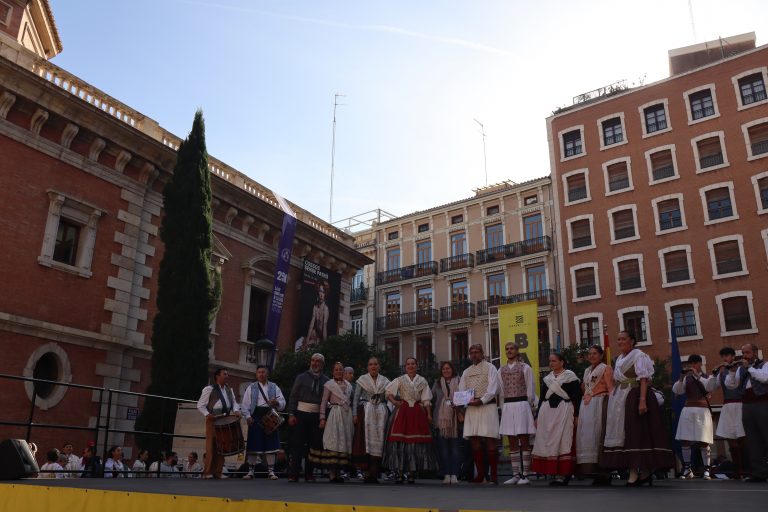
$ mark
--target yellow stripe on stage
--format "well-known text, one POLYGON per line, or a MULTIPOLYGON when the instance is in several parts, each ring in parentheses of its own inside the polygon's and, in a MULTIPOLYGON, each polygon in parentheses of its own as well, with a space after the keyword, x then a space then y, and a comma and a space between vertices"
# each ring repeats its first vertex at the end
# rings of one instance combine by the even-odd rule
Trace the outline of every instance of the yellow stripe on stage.
POLYGON ((87 512, 145 512, 153 510, 182 510, 186 512, 208 512, 212 510, 219 512, 273 512, 277 510, 285 512, 371 512, 380 511, 403 512, 436 512, 435 509, 305 503, 259 500, 233 500, 226 498, 205 497, 118 491, 110 491, 22 484, 0 484, 0 512, 75 510, 87 512))

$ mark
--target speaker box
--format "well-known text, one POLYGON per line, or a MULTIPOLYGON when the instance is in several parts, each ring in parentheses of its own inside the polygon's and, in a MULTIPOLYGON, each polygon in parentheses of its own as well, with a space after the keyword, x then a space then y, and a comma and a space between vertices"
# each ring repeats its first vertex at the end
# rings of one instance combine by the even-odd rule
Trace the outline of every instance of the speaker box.
POLYGON ((0 471, 0 480, 13 480, 33 476, 39 471, 39 467, 27 442, 21 439, 7 439, 0 444, 0 471))

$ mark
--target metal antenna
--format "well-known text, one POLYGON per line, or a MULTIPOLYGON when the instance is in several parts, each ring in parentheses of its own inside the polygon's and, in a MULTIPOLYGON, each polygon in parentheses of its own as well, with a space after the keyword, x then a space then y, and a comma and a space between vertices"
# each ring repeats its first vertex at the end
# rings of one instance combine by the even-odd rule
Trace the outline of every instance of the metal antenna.
POLYGON ((484 129, 484 125, 480 121, 475 118, 472 119, 481 127, 481 131, 483 143, 484 157, 485 184, 487 187, 488 185, 487 162, 486 149, 486 145, 485 141, 486 135, 484 129))
POLYGON ((696 27, 695 26, 694 15, 692 1, 688 0, 689 15, 691 24, 692 33, 694 41, 692 42, 696 43, 697 41, 696 27))
POLYGON ((336 110, 338 105, 344 105, 337 102, 339 97, 344 97, 345 95, 337 93, 334 96, 333 125, 332 151, 332 155, 330 181, 330 193, 329 216, 329 223, 332 223, 333 199, 334 170, 335 166, 335 149, 336 127, 336 110))

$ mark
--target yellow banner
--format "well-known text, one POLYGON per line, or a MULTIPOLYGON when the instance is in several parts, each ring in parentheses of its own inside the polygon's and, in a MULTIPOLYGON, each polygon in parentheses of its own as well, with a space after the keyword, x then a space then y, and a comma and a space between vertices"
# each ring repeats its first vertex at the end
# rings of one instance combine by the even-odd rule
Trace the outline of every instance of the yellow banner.
POLYGON ((506 364, 505 345, 511 341, 518 345, 521 359, 532 367, 536 386, 536 394, 540 395, 538 335, 538 305, 536 300, 531 301, 502 305, 498 307, 500 353, 501 358, 500 365, 506 364))

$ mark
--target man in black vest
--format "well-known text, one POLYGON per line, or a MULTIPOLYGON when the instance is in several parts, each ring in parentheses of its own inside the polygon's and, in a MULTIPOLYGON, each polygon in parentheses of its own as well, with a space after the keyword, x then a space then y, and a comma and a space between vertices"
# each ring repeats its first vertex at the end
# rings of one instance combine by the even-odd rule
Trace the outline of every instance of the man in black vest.
POLYGON ((214 384, 203 388, 197 407, 206 419, 205 426, 206 440, 203 478, 228 478, 222 474, 224 462, 224 457, 217 452, 214 421, 217 417, 232 414, 240 417, 240 407, 235 398, 233 391, 226 383, 228 376, 227 370, 219 367, 214 374, 214 384))
POLYGON ((305 458, 304 472, 305 480, 309 482, 314 481, 313 468, 308 456, 310 450, 317 452, 323 452, 322 431, 319 426, 320 420, 320 409, 324 383, 330 379, 322 373, 325 362, 324 356, 318 352, 311 356, 310 369, 297 376, 292 388, 288 405, 289 425, 293 427, 291 438, 291 458, 289 478, 288 482, 297 482, 301 467, 301 461, 305 458))
MULTIPOLYGON (((743 345, 742 352, 745 366, 747 370, 745 377, 746 383, 743 398, 742 420, 748 443, 751 471, 751 477, 746 481, 753 482, 765 482, 768 477, 768 365, 758 358, 758 347, 753 343, 743 345)), ((731 375, 726 378, 727 382, 731 375)))

